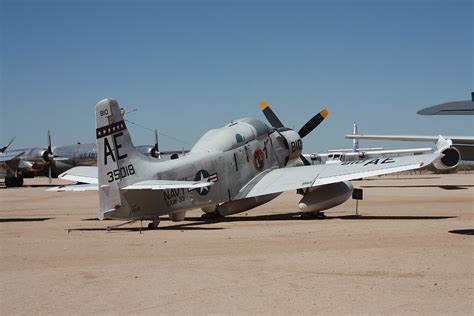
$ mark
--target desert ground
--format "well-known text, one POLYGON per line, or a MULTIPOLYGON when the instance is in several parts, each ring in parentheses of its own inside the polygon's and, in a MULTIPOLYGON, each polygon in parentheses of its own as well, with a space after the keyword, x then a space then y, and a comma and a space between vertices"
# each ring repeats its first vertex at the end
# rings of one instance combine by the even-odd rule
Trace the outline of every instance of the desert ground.
POLYGON ((164 218, 158 230, 140 230, 140 222, 107 233, 105 228, 118 222, 95 220, 99 199, 96 192, 62 193, 45 192, 49 185, 46 179, 28 179, 22 188, 0 188, 0 304, 1 314, 258 314, 434 314, 465 315, 474 313, 474 174, 438 175, 419 175, 389 176, 353 182, 355 187, 364 189, 364 200, 359 202, 359 216, 355 216, 355 201, 351 200, 326 212, 327 220, 303 219, 297 213, 298 195, 290 191, 264 206, 220 220, 202 221, 199 210, 189 212, 186 222, 174 223, 164 218))

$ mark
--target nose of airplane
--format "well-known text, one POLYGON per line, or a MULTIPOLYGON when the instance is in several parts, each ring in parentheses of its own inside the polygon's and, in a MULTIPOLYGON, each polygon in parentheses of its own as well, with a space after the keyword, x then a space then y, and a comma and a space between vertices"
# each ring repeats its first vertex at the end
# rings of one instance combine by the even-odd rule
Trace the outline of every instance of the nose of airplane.
POLYGON ((299 133, 293 130, 282 131, 281 133, 285 138, 287 141, 289 154, 288 152, 289 159, 289 163, 299 158, 302 152, 303 148, 303 143, 299 133))

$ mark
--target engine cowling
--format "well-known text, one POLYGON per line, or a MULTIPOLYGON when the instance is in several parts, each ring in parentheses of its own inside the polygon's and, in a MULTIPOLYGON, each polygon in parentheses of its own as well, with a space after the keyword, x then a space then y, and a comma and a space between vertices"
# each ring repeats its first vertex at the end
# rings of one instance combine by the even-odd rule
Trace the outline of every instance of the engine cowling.
POLYGON ((136 147, 138 151, 145 155, 156 158, 160 158, 160 153, 156 148, 155 146, 143 145, 141 145, 136 147))
POLYGON ((449 147, 440 151, 440 153, 444 154, 444 156, 434 161, 433 164, 434 167, 439 170, 446 170, 455 168, 458 166, 461 159, 461 155, 458 149, 454 147, 449 147))
POLYGON ((330 184, 308 189, 303 195, 303 197, 300 201, 298 206, 302 212, 316 212, 328 209, 334 207, 343 203, 348 200, 351 196, 353 189, 351 182, 345 181, 346 182, 341 182, 330 184))

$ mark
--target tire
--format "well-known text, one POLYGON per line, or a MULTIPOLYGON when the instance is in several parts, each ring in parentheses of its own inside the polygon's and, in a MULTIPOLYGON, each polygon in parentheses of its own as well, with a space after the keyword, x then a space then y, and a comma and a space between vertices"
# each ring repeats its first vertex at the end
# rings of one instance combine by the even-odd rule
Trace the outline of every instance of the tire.
POLYGON ((15 178, 11 177, 6 177, 4 181, 5 181, 5 185, 7 188, 10 187, 14 187, 15 185, 15 178))

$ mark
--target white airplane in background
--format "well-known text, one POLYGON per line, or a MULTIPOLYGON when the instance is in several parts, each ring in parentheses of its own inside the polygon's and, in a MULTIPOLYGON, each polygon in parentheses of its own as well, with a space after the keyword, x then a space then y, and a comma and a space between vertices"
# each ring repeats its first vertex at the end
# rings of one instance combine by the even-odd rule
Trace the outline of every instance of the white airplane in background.
MULTIPOLYGON (((453 168, 457 166, 460 160, 469 161, 474 161, 474 136, 444 136, 440 135, 436 136, 410 135, 365 135, 354 133, 357 135, 346 135, 346 138, 356 140, 360 139, 371 140, 407 141, 440 143, 443 147, 450 146, 442 153, 446 156, 443 158, 445 163, 453 168)), ((471 92, 471 101, 457 101, 444 103, 426 108, 416 112, 421 115, 474 115, 474 92, 471 92)), ((474 120, 471 126, 474 132, 474 120)))
POLYGON ((109 218, 129 221, 150 220, 149 228, 155 228, 159 223, 160 216, 167 215, 174 221, 183 221, 188 210, 200 208, 206 213, 224 216, 243 212, 268 202, 285 191, 294 190, 303 196, 298 207, 304 212, 318 212, 338 205, 350 198, 353 188, 350 180, 421 168, 443 158, 438 152, 415 156, 367 159, 330 165, 312 165, 303 158, 304 167, 286 167, 301 156, 303 145, 302 139, 323 121, 328 112, 324 110, 312 117, 298 132, 285 127, 272 110, 263 101, 260 106, 271 127, 259 120, 252 118, 234 120, 222 128, 210 130, 194 145, 189 154, 178 159, 158 162, 140 153, 134 146, 117 102, 113 99, 104 99, 96 104, 96 127, 98 163, 97 167, 80 167, 71 169, 61 176, 62 179, 90 183, 85 185, 56 187, 53 191, 74 191, 99 190, 99 219, 109 218))
MULTIPOLYGON (((346 161, 352 161, 374 157, 382 156, 385 157, 390 157, 404 155, 416 155, 433 151, 433 149, 429 147, 423 148, 401 149, 385 150, 381 147, 375 148, 360 148, 358 139, 353 139, 353 144, 351 149, 336 149, 330 150, 326 153, 322 153, 304 154, 304 157, 313 164, 317 164, 324 163, 328 164, 335 163, 340 163, 346 161)), ((358 135, 358 126, 354 121, 353 128, 353 135, 358 135)))

